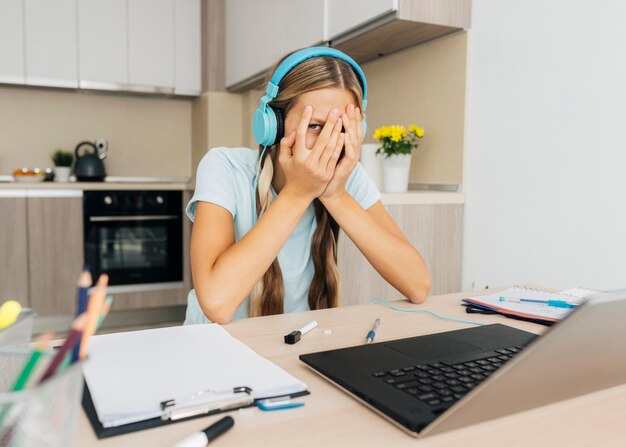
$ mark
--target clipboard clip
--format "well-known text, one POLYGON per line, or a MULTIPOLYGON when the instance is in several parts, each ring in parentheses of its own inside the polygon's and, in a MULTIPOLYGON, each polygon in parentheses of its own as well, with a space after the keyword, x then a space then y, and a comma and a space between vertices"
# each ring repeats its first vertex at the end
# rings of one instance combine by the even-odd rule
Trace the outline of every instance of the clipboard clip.
POLYGON ((222 411, 230 409, 242 407, 253 403, 252 389, 246 386, 241 386, 230 389, 218 391, 209 389, 200 391, 192 395, 181 398, 162 401, 160 404, 163 413, 160 419, 173 421, 209 413, 216 410, 222 411), (223 399, 212 399, 208 402, 201 402, 194 405, 193 401, 198 400, 202 397, 209 397, 212 396, 223 396, 223 399))

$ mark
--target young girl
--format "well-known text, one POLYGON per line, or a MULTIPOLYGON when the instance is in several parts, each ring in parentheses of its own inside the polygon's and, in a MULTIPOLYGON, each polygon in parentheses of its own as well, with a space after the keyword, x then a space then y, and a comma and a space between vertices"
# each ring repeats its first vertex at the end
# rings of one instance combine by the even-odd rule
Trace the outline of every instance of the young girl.
POLYGON ((365 104, 366 82, 362 71, 352 59, 334 48, 316 47, 298 51, 283 59, 271 73, 273 77, 255 115, 255 135, 260 150, 216 148, 208 152, 199 164, 195 194, 188 205, 187 214, 194 223, 191 240, 191 262, 194 287, 189 295, 185 325, 213 321, 224 325, 232 319, 335 307, 339 304, 339 273, 337 267, 337 238, 340 227, 378 272, 413 303, 423 303, 430 288, 429 273, 419 253, 408 241, 387 213, 380 200, 380 194, 358 162, 364 129, 362 110, 365 104))

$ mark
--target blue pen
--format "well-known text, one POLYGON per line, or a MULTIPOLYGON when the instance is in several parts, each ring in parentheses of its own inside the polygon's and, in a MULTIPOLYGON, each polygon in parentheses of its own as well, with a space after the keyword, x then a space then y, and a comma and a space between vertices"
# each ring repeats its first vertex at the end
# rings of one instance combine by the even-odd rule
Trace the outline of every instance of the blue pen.
POLYGON ((499 299, 500 302, 519 303, 525 303, 544 304, 551 307, 564 308, 575 308, 579 305, 560 300, 548 300, 526 299, 522 298, 518 299, 514 298, 507 298, 501 296, 499 299))
POLYGON ((366 344, 368 344, 372 343, 374 339, 376 334, 376 330, 377 330, 380 324, 380 318, 376 319, 374 324, 372 328, 368 333, 366 337, 366 344))

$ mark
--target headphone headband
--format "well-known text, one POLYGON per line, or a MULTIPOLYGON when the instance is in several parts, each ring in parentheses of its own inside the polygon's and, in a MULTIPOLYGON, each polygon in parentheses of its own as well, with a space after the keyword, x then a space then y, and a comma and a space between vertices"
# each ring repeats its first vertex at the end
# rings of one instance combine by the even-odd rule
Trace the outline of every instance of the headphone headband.
POLYGON ((363 90, 363 103, 362 108, 364 112, 367 104, 367 85, 365 76, 359 65, 350 57, 344 53, 336 49, 323 46, 317 46, 303 49, 296 52, 287 57, 276 69, 266 89, 266 94, 272 99, 276 98, 279 90, 278 86, 282 79, 296 66, 306 60, 311 58, 324 56, 336 58, 348 62, 357 74, 363 90))

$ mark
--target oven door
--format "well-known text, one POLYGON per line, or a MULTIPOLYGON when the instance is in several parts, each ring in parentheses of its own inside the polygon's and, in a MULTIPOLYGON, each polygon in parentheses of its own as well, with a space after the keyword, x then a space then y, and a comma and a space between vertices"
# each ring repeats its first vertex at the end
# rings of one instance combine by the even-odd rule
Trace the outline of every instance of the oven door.
POLYGON ((178 282, 182 281, 182 224, 180 215, 168 214, 164 215, 93 216, 85 217, 85 263, 89 265, 95 278, 104 273, 109 274, 109 285, 121 285, 178 282))

